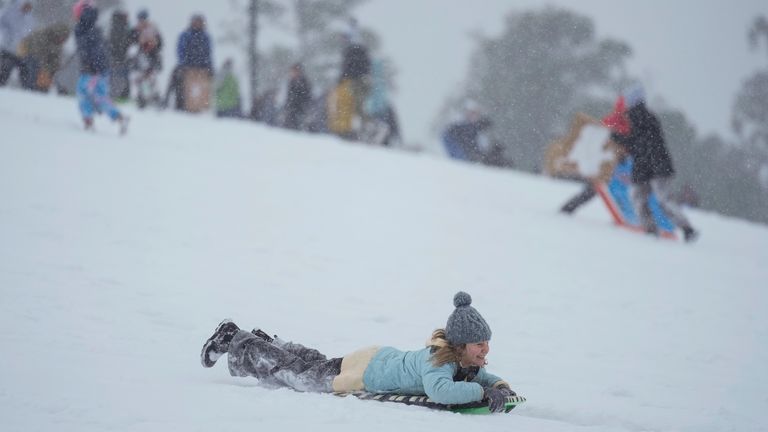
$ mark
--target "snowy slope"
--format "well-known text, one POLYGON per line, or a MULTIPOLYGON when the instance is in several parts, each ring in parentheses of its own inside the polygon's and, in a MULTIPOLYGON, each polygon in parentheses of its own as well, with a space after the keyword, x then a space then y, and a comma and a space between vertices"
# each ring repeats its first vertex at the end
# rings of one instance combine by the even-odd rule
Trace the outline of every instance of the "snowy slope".
POLYGON ((333 430, 437 430, 634 431, 756 431, 768 429, 768 316, 767 272, 768 228, 695 210, 689 214, 704 235, 694 246, 649 238, 614 228, 597 200, 569 219, 554 211, 578 186, 517 173, 458 164, 428 156, 379 149, 211 117, 128 111, 133 119, 129 135, 118 138, 115 126, 99 118, 95 134, 81 131, 74 100, 0 89, 0 414, 4 431, 333 430), (201 345, 222 318, 230 317, 243 327, 257 326, 337 356, 372 343, 419 349, 433 329, 443 325, 452 308, 451 297, 460 288, 473 294, 474 304, 494 329, 489 370, 509 380, 530 401, 509 415, 471 417, 401 406, 259 388, 255 380, 229 377, 225 363, 207 371, 198 364, 201 345))

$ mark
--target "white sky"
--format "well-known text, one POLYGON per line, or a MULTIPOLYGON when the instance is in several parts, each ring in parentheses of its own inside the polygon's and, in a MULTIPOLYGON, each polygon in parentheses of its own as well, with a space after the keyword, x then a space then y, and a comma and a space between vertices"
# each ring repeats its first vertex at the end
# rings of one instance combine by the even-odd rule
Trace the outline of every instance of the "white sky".
MULTIPOLYGON (((599 37, 612 37, 628 42, 635 52, 629 63, 629 72, 641 78, 646 85, 652 104, 664 103, 684 111, 701 134, 716 133, 730 137, 730 114, 734 97, 744 79, 768 63, 763 45, 760 50, 750 50, 745 33, 757 14, 768 15, 768 2, 749 0, 702 2, 693 0, 663 1, 556 0, 545 3, 566 8, 593 18, 599 37)), ((469 56, 475 46, 469 34, 477 31, 495 37, 502 28, 504 16, 511 10, 524 10, 543 7, 544 3, 534 0, 486 0, 474 2, 459 0, 372 0, 358 10, 357 16, 363 25, 373 28, 381 37, 383 53, 394 60, 399 72, 397 78, 398 92, 394 97, 406 141, 424 143, 435 139, 430 129, 438 111, 447 97, 455 91, 465 77, 469 56)), ((132 12, 147 4, 168 41, 167 48, 172 49, 190 14, 198 10, 207 15, 214 37, 221 32, 223 19, 232 12, 227 3, 207 0, 188 0, 166 4, 135 0, 125 0, 132 12)), ((219 64, 229 48, 216 46, 215 61, 219 64)), ((168 70, 175 60, 171 57, 166 60, 168 70)), ((166 51, 166 56, 173 55, 173 51, 166 51)))

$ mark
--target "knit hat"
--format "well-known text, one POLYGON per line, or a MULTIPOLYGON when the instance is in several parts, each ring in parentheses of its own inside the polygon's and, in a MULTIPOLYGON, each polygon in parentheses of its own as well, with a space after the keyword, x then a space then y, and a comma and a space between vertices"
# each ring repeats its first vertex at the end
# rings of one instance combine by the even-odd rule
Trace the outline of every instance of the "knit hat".
POLYGON ((446 340, 453 345, 469 343, 476 343, 490 340, 491 336, 491 330, 486 322, 476 309, 470 306, 472 301, 471 295, 461 291, 454 295, 453 301, 456 308, 453 313, 449 316, 445 329, 446 340))
POLYGON ((614 107, 614 111, 602 119, 602 124, 610 129, 614 132, 624 135, 629 134, 631 127, 626 114, 624 98, 623 96, 619 96, 614 107))
POLYGON ((646 97, 644 89, 642 85, 638 83, 636 83, 624 90, 623 95, 627 108, 633 108, 641 103, 645 102, 646 97))

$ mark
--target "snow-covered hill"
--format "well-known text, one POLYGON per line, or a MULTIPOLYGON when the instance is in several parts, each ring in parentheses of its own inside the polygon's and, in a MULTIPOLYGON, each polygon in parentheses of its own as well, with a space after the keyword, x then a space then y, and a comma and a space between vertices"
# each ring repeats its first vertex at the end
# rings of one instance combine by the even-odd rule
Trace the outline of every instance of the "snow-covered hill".
POLYGON ((268 128, 253 123, 161 112, 132 112, 131 132, 122 138, 104 118, 97 121, 95 134, 81 131, 75 100, 0 89, 0 415, 3 431, 336 430, 408 430, 663 431, 756 431, 768 429, 768 315, 768 228, 695 210, 689 213, 703 237, 694 245, 653 239, 615 228, 597 200, 569 219, 555 210, 579 185, 455 163, 430 156, 405 153, 268 128), (208 371, 198 364, 201 345, 222 318, 230 317, 243 327, 257 326, 337 356, 372 343, 419 349, 433 329, 444 325, 457 290, 467 290, 493 330, 489 370, 509 380, 530 401, 509 415, 476 417, 259 387, 255 380, 230 377, 223 363, 208 371))

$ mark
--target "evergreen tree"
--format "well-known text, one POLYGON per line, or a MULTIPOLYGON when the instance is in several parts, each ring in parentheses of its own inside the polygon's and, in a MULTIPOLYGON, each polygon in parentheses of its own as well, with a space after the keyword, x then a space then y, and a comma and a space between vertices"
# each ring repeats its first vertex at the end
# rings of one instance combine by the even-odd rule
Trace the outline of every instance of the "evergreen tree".
POLYGON ((572 114, 583 106, 612 101, 621 83, 624 62, 631 52, 627 44, 614 40, 597 40, 592 19, 565 10, 548 7, 542 10, 508 14, 502 34, 495 38, 479 38, 479 46, 473 54, 466 88, 458 99, 469 98, 474 99, 487 110, 493 122, 493 135, 504 147, 506 157, 513 160, 517 168, 533 172, 541 165, 545 146, 569 124, 572 114))

